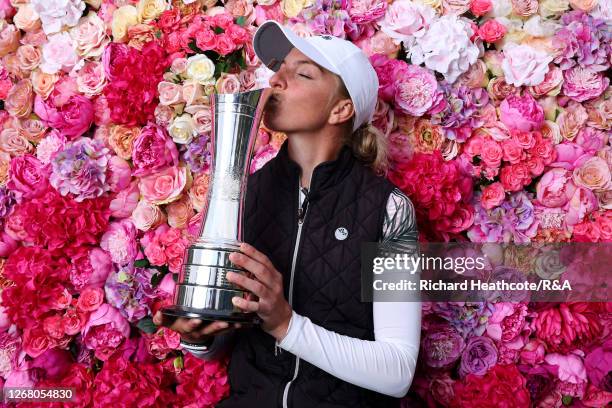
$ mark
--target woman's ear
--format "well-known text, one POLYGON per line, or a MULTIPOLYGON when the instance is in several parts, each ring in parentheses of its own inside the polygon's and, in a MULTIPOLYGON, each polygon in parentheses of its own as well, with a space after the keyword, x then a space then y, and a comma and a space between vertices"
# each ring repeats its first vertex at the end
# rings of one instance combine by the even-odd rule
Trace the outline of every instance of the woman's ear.
POLYGON ((334 107, 333 107, 329 117, 328 122, 333 125, 339 125, 343 123, 348 122, 354 114, 354 107, 351 99, 346 98, 338 101, 334 107))

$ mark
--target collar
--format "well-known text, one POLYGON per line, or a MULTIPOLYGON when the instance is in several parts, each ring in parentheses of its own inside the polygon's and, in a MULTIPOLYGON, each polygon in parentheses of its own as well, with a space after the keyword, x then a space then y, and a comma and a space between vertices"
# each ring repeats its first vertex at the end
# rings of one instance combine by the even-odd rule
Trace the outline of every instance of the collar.
MULTIPOLYGON (((349 146, 343 145, 336 158, 332 160, 323 162, 319 164, 314 168, 309 190, 309 200, 314 200, 325 191, 339 184, 349 173, 354 165, 355 159, 349 146)), ((299 176, 301 172, 301 168, 298 163, 289 157, 288 150, 289 139, 285 139, 276 157, 279 182, 289 189, 293 191, 299 187, 299 176)))

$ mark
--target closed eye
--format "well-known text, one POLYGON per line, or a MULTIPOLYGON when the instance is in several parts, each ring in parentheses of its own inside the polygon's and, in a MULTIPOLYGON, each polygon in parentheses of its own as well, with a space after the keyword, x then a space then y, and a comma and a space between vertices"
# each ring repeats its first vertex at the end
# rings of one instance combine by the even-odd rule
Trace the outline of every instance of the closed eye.
POLYGON ((311 79, 312 78, 308 76, 303 74, 297 74, 300 76, 311 79))

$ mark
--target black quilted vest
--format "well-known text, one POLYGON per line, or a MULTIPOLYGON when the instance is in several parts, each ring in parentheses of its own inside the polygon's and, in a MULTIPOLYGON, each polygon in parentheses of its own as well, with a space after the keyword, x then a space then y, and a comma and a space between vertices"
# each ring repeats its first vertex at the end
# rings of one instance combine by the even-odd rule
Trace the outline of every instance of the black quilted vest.
MULTIPOLYGON (((394 186, 386 179, 378 176, 354 158, 349 148, 344 146, 335 160, 322 163, 314 169, 308 199, 309 203, 303 223, 294 276, 292 307, 297 313, 308 317, 316 324, 341 334, 374 341, 372 304, 360 302, 360 262, 361 242, 374 242, 380 240, 387 199, 394 186), (342 241, 335 238, 335 230, 340 227, 348 229, 348 237, 342 241)), ((282 274, 286 299, 289 299, 291 267, 298 228, 298 192, 300 168, 288 155, 286 140, 276 157, 249 177, 244 220, 244 239, 266 255, 282 274)), ((283 407, 284 390, 296 373, 296 356, 282 349, 275 355, 275 339, 257 327, 236 331, 236 341, 228 367, 231 395, 216 406, 223 408, 283 407)), ((331 375, 306 361, 299 359, 296 379, 291 382, 286 395, 287 406, 296 408, 383 407, 388 408, 399 407, 399 399, 391 397, 356 386, 331 375)))

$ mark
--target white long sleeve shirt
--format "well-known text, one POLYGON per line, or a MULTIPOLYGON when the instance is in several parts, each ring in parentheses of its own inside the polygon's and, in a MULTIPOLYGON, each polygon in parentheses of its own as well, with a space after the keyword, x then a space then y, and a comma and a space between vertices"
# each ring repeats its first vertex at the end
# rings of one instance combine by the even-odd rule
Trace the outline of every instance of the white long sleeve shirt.
MULTIPOLYGON (((358 386, 395 397, 403 397, 407 392, 414 376, 419 349, 421 321, 421 302, 378 302, 374 301, 373 305, 374 341, 355 338, 340 334, 315 324, 308 318, 293 311, 286 335, 277 345, 283 349, 341 379, 358 386)), ((417 240, 416 217, 414 208, 409 198, 397 188, 391 193, 387 203, 386 214, 383 226, 383 237, 381 241, 399 249, 417 240)), ((190 350, 194 355, 207 360, 215 358, 225 346, 232 334, 218 335, 208 350, 199 352, 190 350)), ((300 189, 300 203, 306 197, 300 189)))

